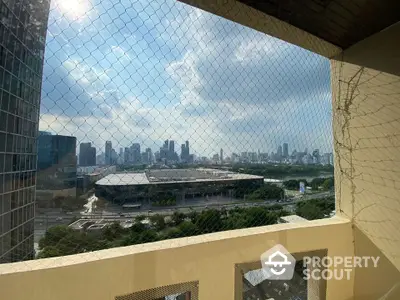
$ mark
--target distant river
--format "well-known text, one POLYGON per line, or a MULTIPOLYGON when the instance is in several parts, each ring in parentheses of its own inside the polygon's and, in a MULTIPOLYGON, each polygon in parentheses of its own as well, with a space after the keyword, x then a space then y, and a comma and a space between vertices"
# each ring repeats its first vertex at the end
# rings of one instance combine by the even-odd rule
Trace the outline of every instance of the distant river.
POLYGON ((333 177, 335 175, 332 173, 320 173, 319 175, 309 176, 303 176, 299 175, 293 176, 286 176, 278 179, 280 179, 284 181, 291 180, 307 179, 305 180, 310 181, 315 178, 333 177))

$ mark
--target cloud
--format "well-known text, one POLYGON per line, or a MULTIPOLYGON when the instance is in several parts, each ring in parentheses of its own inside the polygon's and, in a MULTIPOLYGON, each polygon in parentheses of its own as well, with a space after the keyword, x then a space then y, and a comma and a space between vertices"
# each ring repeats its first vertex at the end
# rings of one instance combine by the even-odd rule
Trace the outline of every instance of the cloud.
POLYGON ((291 149, 315 148, 330 151, 332 144, 330 119, 331 111, 328 61, 305 50, 205 12, 172 0, 159 0, 150 2, 121 0, 117 3, 106 0, 99 0, 92 3, 93 14, 78 23, 68 23, 65 17, 52 11, 46 52, 40 128, 59 133, 75 135, 79 142, 92 141, 102 150, 106 140, 112 140, 114 145, 123 147, 139 142, 156 150, 163 139, 175 139, 178 144, 189 139, 193 148, 199 155, 210 155, 223 147, 226 153, 245 151, 273 151, 282 142, 289 142, 291 149))

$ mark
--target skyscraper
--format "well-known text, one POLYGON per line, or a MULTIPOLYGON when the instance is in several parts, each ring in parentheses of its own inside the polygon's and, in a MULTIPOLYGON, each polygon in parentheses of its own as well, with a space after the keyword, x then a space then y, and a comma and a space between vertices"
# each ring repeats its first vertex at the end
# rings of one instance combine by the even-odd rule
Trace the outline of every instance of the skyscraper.
POLYGON ((287 158, 288 156, 289 158, 289 152, 288 143, 283 143, 283 157, 287 158))
POLYGON ((184 145, 183 143, 181 146, 181 161, 184 162, 189 162, 190 158, 189 141, 186 141, 184 145))
POLYGON ((141 154, 141 148, 139 143, 133 143, 131 147, 131 153, 130 151, 131 157, 131 162, 135 164, 136 164, 140 163, 142 159, 141 154))
POLYGON ((183 161, 184 163, 185 159, 185 152, 186 146, 187 145, 183 144, 181 146, 181 154, 180 158, 181 156, 181 161, 183 161))
POLYGON ((278 159, 281 159, 282 157, 283 152, 282 151, 282 146, 279 146, 277 151, 277 155, 278 159))
POLYGON ((105 146, 105 164, 107 165, 111 165, 113 161, 112 156, 112 150, 113 150, 112 146, 112 142, 110 141, 106 141, 105 146))
POLYGON ((129 147, 125 147, 124 154, 124 163, 126 164, 130 163, 130 149, 129 147))
POLYGON ((45 42, 50 1, 46 0, 38 1, 31 0, 21 1, 10 1, 0 0, 0 87, 1 92, 0 99, 0 203, 2 207, 0 213, 0 263, 34 258, 34 250, 33 243, 36 170, 37 150, 38 122, 45 42))
POLYGON ((175 147, 174 142, 175 141, 171 140, 169 142, 169 152, 171 156, 175 153, 175 147))
POLYGON ((76 137, 59 135, 46 135, 40 134, 38 138, 38 159, 37 168, 38 172, 37 179, 37 189, 52 190, 59 190, 76 188, 77 171, 76 152, 76 137))
POLYGON ((220 152, 220 162, 222 163, 224 160, 223 154, 223 150, 221 147, 220 152))
POLYGON ((151 164, 153 161, 153 156, 151 148, 146 148, 145 152, 146 154, 147 162, 151 164))
POLYGON ((80 144, 79 163, 80 166, 95 166, 96 164, 96 148, 91 146, 91 145, 90 141, 89 143, 82 143, 80 144))

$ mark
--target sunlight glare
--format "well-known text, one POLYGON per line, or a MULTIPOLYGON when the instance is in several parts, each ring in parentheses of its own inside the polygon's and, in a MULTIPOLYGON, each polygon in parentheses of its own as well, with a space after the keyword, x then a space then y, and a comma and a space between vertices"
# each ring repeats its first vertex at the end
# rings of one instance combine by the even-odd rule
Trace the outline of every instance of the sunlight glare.
POLYGON ((80 20, 85 18, 89 12, 90 8, 90 4, 89 0, 56 0, 56 6, 60 12, 69 18, 75 20, 80 20))

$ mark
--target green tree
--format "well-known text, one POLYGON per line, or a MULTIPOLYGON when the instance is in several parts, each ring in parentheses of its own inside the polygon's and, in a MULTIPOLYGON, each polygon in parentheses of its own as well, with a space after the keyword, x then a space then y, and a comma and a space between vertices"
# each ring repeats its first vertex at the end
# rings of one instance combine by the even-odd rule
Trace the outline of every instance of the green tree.
POLYGON ((311 181, 310 185, 313 190, 318 190, 320 186, 324 183, 325 179, 326 178, 315 178, 311 181))
POLYGON ((139 243, 143 243, 154 242, 158 240, 158 236, 156 231, 151 229, 143 231, 140 235, 139 233, 139 243))
POLYGON ((304 201, 306 202, 301 202, 297 203, 296 208, 296 214, 308 220, 320 219, 324 217, 324 215, 323 211, 319 206, 314 203, 310 201, 304 201))
POLYGON ((47 246, 56 246, 59 241, 67 236, 73 232, 73 230, 67 226, 65 225, 57 225, 59 226, 54 226, 49 228, 45 233, 44 237, 39 241, 39 248, 42 249, 47 246))
POLYGON ((252 207, 247 210, 245 214, 245 227, 261 226, 275 224, 277 223, 278 216, 276 212, 270 212, 266 211, 266 209, 259 207, 252 207))
POLYGON ((222 220, 220 216, 220 212, 216 210, 212 209, 204 211, 200 214, 200 215, 196 223, 196 225, 198 228, 200 233, 209 233, 219 231, 223 228, 223 224, 222 220))
POLYGON ((55 246, 47 246, 39 253, 37 258, 42 259, 40 258, 44 258, 55 257, 61 256, 64 254, 55 246))
POLYGON ((284 181, 283 184, 286 189, 291 190, 298 190, 299 188, 299 184, 300 184, 298 180, 291 179, 293 180, 284 181))
POLYGON ((122 228, 118 222, 115 222, 110 225, 105 227, 102 231, 102 236, 105 240, 112 241, 121 237, 126 231, 122 228))
POLYGON ((168 228, 165 233, 161 236, 161 239, 168 239, 179 238, 184 236, 182 232, 179 228, 175 227, 171 227, 173 228, 168 228))
POLYGON ((283 189, 273 184, 264 184, 264 185, 249 195, 248 200, 252 201, 257 200, 262 200, 260 201, 267 200, 276 199, 280 199, 283 197, 284 193, 283 189))
POLYGON ((334 177, 329 177, 331 178, 327 178, 322 184, 323 189, 326 190, 331 190, 334 186, 334 177))
POLYGON ((197 235, 198 233, 198 229, 196 225, 189 221, 183 221, 178 227, 178 229, 182 232, 182 236, 190 236, 197 235))
POLYGON ((137 217, 136 215, 134 219, 135 221, 135 222, 139 223, 145 220, 147 218, 143 215, 137 215, 137 217))
POLYGON ((245 222, 242 213, 233 213, 231 212, 228 217, 224 220, 223 221, 223 229, 225 230, 229 230, 245 228, 245 222))
POLYGON ((150 220, 152 224, 155 228, 156 230, 160 231, 166 228, 166 224, 164 216, 163 216, 159 214, 155 214, 155 215, 150 216, 150 220))
POLYGON ((192 210, 187 214, 189 215, 187 215, 189 219, 190 219, 193 224, 195 224, 197 222, 199 215, 199 213, 193 210, 192 210))
POLYGON ((145 226, 143 223, 139 222, 135 222, 130 228, 130 230, 131 232, 140 233, 146 230, 147 230, 146 224, 145 226))
POLYGON ((185 220, 186 216, 185 214, 177 211, 175 211, 171 217, 172 221, 175 226, 178 226, 185 220))

